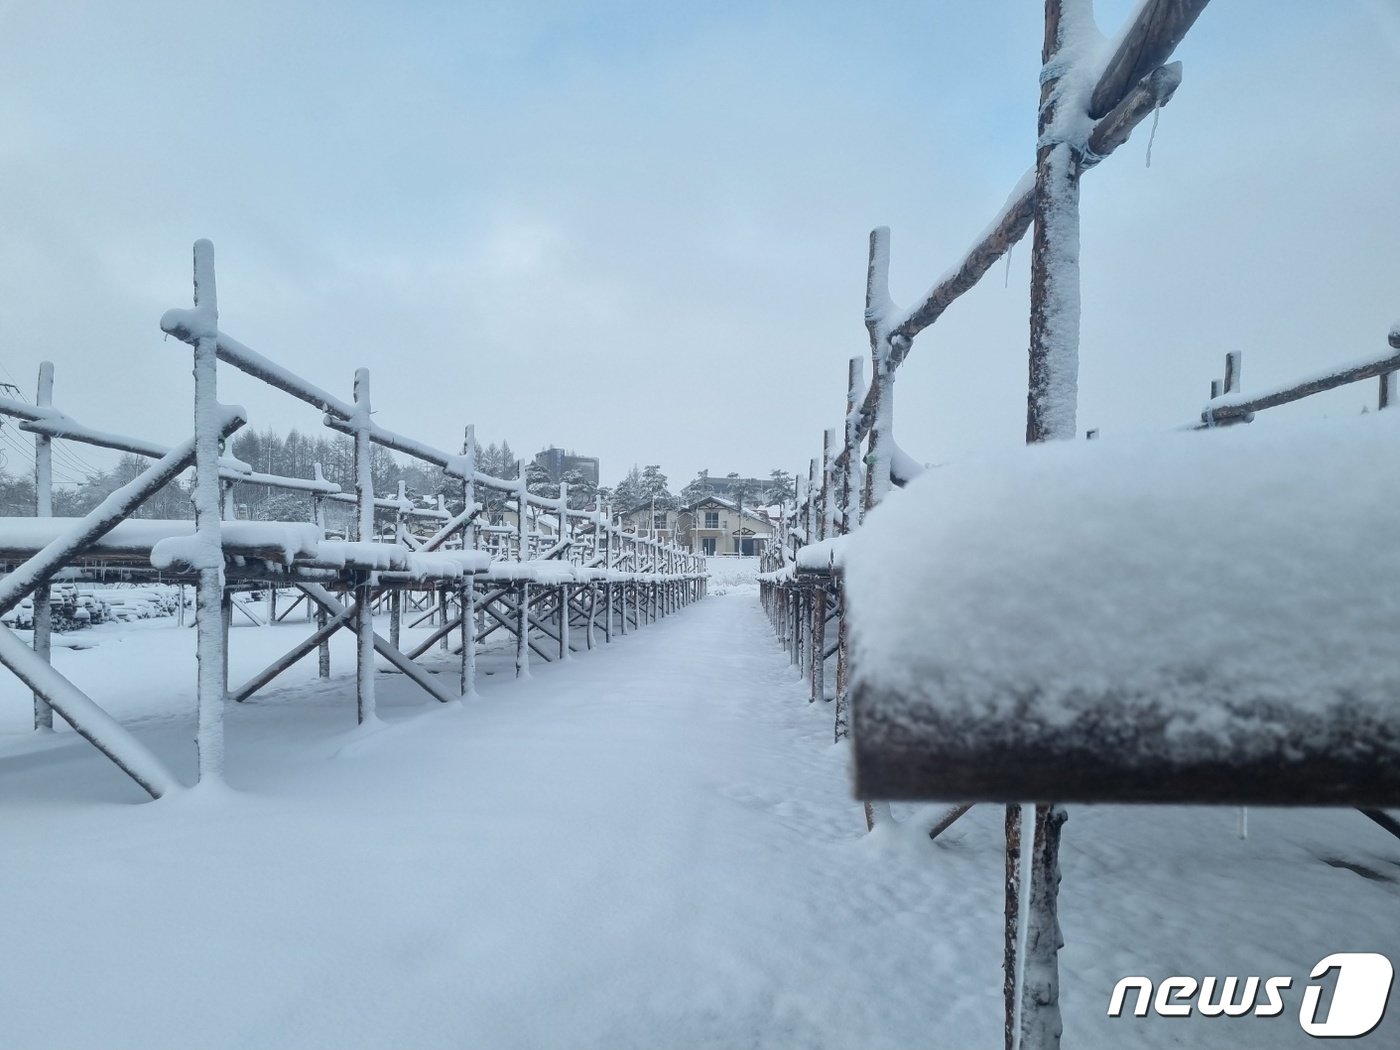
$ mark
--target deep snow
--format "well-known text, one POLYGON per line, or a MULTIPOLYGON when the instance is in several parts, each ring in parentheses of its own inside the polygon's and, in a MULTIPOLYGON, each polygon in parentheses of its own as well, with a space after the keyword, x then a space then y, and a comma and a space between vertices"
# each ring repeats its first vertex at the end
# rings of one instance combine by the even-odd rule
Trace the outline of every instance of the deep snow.
MULTIPOLYGON (((398 675, 379 677, 379 713, 390 725, 370 735, 354 730, 353 638, 340 633, 331 682, 318 682, 313 658, 252 702, 228 710, 227 792, 192 792, 155 803, 70 732, 29 733, 29 694, 0 673, 0 839, 4 844, 4 952, 0 954, 0 1031, 4 1047, 774 1047, 996 1047, 1001 1045, 1001 808, 979 806, 934 844, 921 831, 938 807, 895 807, 904 824, 869 837, 846 782, 846 746, 830 744, 830 707, 808 704, 754 597, 743 585, 566 665, 535 666, 532 680, 515 682, 500 656, 483 656, 482 699, 468 707, 436 705, 398 675)), ((1064 843, 1062 988, 1067 1047, 1301 1047, 1316 1044, 1297 1027, 1296 1008, 1308 967, 1330 951, 1378 950, 1400 960, 1400 844, 1352 811, 1250 811, 1250 839, 1237 839, 1235 810, 1071 807, 1064 843), (1133 974, 1294 974, 1289 1011, 1276 1019, 1109 1019, 1104 1015, 1115 980, 1133 974)), ((190 780, 193 767, 193 632, 147 621, 83 633, 94 649, 56 649, 55 662, 190 780)), ((301 624, 233 631, 231 678, 238 683, 307 629, 301 624)), ((1393 1014, 1360 1048, 1400 1043, 1393 1014)))

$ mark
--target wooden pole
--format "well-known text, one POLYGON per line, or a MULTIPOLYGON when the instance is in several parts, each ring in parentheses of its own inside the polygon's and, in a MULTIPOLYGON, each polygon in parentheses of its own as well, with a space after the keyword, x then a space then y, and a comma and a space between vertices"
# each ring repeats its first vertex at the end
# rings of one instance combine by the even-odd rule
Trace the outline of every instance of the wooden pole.
POLYGON ((1004 1044, 1005 1050, 1016 1050, 1019 1030, 1018 990, 1020 979, 1020 957, 1022 814, 1022 806, 1018 803, 1006 805, 1004 815, 1005 850, 1004 861, 1004 907, 1005 917, 1003 954, 1004 1044))
POLYGON ((1133 24, 1125 31, 1117 48, 1102 73, 1089 101, 1089 115, 1095 119, 1102 118, 1114 108, 1131 88, 1167 60, 1206 6, 1209 0, 1147 0, 1138 10, 1133 24))
MULTIPOLYGON (((529 624, 528 609, 530 600, 529 583, 522 581, 518 587, 517 639, 515 669, 517 678, 529 678, 529 624)), ((518 545, 517 560, 522 562, 528 558, 528 539, 526 519, 528 508, 528 493, 523 459, 519 465, 516 491, 518 518, 518 545)))
MULTIPOLYGON (((349 623, 353 617, 353 610, 347 612, 318 626, 316 631, 236 689, 230 691, 229 699, 241 703, 307 655, 337 630, 349 623)), ((325 619, 325 612, 321 609, 321 618, 325 619)))
POLYGON ((196 621, 198 727, 196 736, 199 781, 221 780, 224 760, 223 716, 227 687, 227 641, 223 608, 225 587, 220 518, 220 480, 219 475, 220 407, 217 401, 217 355, 218 323, 213 244, 202 239, 194 244, 194 380, 195 536, 200 548, 196 621))
MULTIPOLYGON (((48 435, 35 434, 35 516, 42 518, 52 517, 52 440, 48 435)), ((37 656, 46 663, 51 663, 52 610, 50 588, 42 584, 33 593, 33 648, 37 656)), ((52 406, 52 397, 54 370, 52 363, 45 361, 40 364, 35 403, 37 407, 46 408, 52 406)), ((53 730, 52 708, 36 690, 33 694, 33 717, 35 730, 53 730)))
MULTIPOLYGON (((560 583, 558 591, 559 622, 558 626, 559 644, 559 660, 566 661, 572 658, 569 641, 570 629, 570 589, 567 583, 560 583)), ((568 484, 562 480, 559 484, 559 506, 557 514, 557 542, 563 545, 569 538, 568 497, 568 484)))
MULTIPOLYGON (((370 376, 367 369, 358 369, 354 379, 354 418, 355 485, 357 501, 357 539, 362 543, 374 543, 374 493, 369 429, 371 421, 370 376)), ((355 613, 357 665, 356 679, 358 724, 377 720, 377 704, 375 688, 375 638, 373 618, 374 572, 366 571, 358 576, 355 587, 355 613)))
MULTIPOLYGON (((1031 311, 1026 443, 1072 439, 1076 436, 1079 324, 1079 177, 1084 144, 1070 141, 1061 126, 1059 88, 1067 68, 1061 54, 1068 37, 1092 30, 1092 5, 1086 0, 1046 0, 1031 268, 1031 311)), ((1057 953, 1061 944, 1057 910, 1059 828, 1064 819, 1063 809, 1039 804, 1035 811, 1034 845, 1030 868, 1030 902, 1026 913, 1020 914, 1020 892, 1014 902, 1018 929, 1024 929, 1027 948, 1018 973, 1012 969, 1019 988, 1008 1008, 1016 1011, 1020 1050, 1058 1050, 1061 1027, 1058 1000, 1057 953)), ((1102 109, 1105 114, 1146 71, 1126 77, 1102 109)), ((1022 848, 1019 824, 1013 830, 1008 810, 1008 881, 1011 856, 1022 848)), ((1013 926, 1013 903, 1008 885, 1008 930, 1013 926)), ((1169 49, 1152 67, 1171 54, 1169 49)))
POLYGON ((907 341, 891 333, 889 326, 894 310, 888 287, 889 253, 889 228, 880 227, 870 232, 865 317, 871 347, 872 367, 871 389, 867 396, 870 412, 863 506, 867 512, 885 498, 891 484, 892 427, 896 346, 907 353, 907 341))
POLYGON ((1024 957, 1021 961, 1020 1050, 1038 1050, 1058 1047, 1063 1029, 1059 1007, 1058 952, 1064 943, 1058 919, 1058 888, 1061 877, 1058 859, 1061 829, 1068 816, 1062 806, 1036 805, 1035 826, 1030 872, 1031 876, 1025 920, 1026 934, 1024 957))
POLYGON ((973 804, 967 803, 954 806, 941 815, 930 829, 929 834, 929 839, 935 839, 955 823, 964 815, 973 808, 973 804))
MULTIPOLYGON (((469 577, 464 582, 461 593, 462 601, 461 661, 460 690, 464 698, 475 698, 477 617, 474 580, 469 577)), ((477 550, 477 530, 475 524, 475 505, 476 438, 473 425, 468 425, 465 431, 463 451, 465 472, 463 483, 464 514, 469 515, 461 530, 462 551, 477 550)))
POLYGON ((1026 443, 1073 438, 1076 434, 1079 321, 1079 168, 1083 146, 1064 139, 1060 130, 1058 89, 1063 69, 1058 63, 1063 38, 1070 22, 1092 17, 1081 0, 1047 0, 1040 104, 1031 267, 1031 322, 1026 443))

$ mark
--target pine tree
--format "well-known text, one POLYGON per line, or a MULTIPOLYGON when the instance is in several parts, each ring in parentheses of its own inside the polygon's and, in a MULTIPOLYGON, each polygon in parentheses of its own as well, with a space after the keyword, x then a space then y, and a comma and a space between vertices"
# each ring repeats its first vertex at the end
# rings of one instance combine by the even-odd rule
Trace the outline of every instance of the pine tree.
POLYGON ((574 468, 565 472, 563 479, 568 486, 569 498, 569 505, 571 509, 584 509, 595 504, 598 491, 597 487, 578 469, 574 468))
POLYGON ((682 489, 680 500, 683 505, 692 505, 711 493, 708 469, 703 469, 682 489))
POLYGON ((787 471, 780 468, 772 471, 770 475, 771 482, 766 494, 767 502, 771 504, 784 503, 795 499, 795 487, 791 474, 787 471))
POLYGON ((644 467, 640 479, 640 502, 651 502, 659 510, 663 509, 667 510, 674 509, 676 505, 675 496, 668 490, 668 480, 665 474, 661 472, 660 466, 654 464, 644 467))
POLYGON ((613 504, 620 513, 630 511, 641 505, 648 497, 644 496, 641 473, 638 467, 634 464, 625 477, 612 490, 613 504))
POLYGON ((535 495, 543 497, 557 497, 559 493, 558 486, 551 478, 547 469, 536 461, 532 460, 526 466, 526 485, 529 492, 535 495))

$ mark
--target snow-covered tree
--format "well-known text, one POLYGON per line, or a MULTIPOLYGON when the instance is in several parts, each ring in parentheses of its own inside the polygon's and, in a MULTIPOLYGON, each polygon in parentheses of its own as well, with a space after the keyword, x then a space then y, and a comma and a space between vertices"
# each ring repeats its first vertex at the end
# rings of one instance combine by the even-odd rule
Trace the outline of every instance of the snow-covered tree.
POLYGON ((532 460, 526 464, 526 482, 528 491, 535 495, 543 497, 558 497, 558 484, 551 479, 549 472, 545 467, 536 461, 532 460))
POLYGON ((659 465, 654 464, 645 466, 640 477, 640 503, 653 502, 657 509, 674 509, 676 505, 676 498, 669 490, 667 477, 661 470, 659 465))
POLYGON ((593 505, 599 489, 577 468, 566 471, 562 480, 568 485, 569 495, 569 505, 571 509, 583 509, 593 505))
POLYGON ((613 488, 612 493, 614 506, 620 511, 630 510, 640 505, 649 497, 644 494, 640 469, 634 464, 625 477, 613 488))
POLYGON ((684 505, 693 504, 711 492, 708 469, 702 469, 697 476, 685 485, 680 494, 680 502, 684 505))
POLYGON ((770 474, 770 485, 766 494, 767 503, 786 503, 795 499, 795 488, 792 475, 787 471, 780 468, 773 470, 770 474))

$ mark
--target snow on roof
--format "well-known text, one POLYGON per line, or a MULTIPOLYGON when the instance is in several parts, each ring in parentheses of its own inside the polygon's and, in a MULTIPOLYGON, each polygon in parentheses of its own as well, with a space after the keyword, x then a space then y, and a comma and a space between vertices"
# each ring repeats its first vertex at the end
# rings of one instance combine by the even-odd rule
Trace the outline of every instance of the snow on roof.
POLYGON ((1394 720, 1400 681, 1394 641, 1400 624, 1400 483, 1388 468, 1400 446, 1400 410, 1308 425, 1242 427, 1088 442, 1058 442, 975 458, 934 469, 886 500, 852 538, 845 558, 852 638, 857 731, 926 735, 932 728, 973 738, 994 724, 1025 735, 1083 728, 1110 706, 1134 736, 1166 754, 1247 756, 1279 745, 1283 726, 1309 720, 1331 738, 1317 747, 1365 748, 1355 726, 1394 720))

